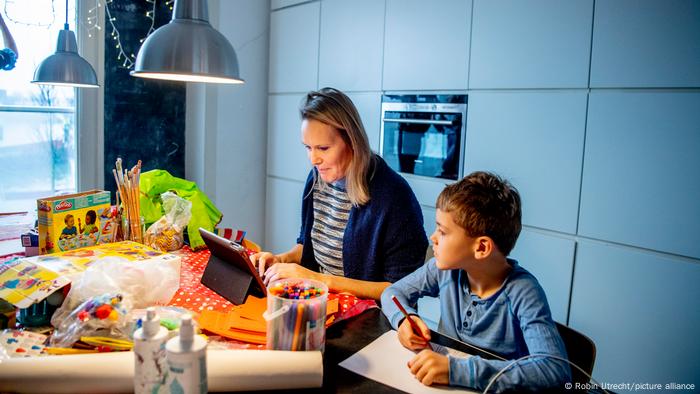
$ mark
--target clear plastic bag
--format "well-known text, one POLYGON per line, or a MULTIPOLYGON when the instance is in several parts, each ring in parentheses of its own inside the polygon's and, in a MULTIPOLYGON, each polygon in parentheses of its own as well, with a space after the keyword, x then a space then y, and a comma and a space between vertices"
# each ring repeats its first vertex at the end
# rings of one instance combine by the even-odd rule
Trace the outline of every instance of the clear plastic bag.
POLYGON ((126 330, 127 324, 126 316, 131 307, 131 303, 129 299, 118 293, 105 293, 98 296, 88 298, 60 321, 51 337, 50 341, 51 347, 70 347, 83 336, 106 336, 114 338, 124 338, 129 334, 126 330))
POLYGON ((145 244, 155 249, 163 251, 171 251, 179 249, 184 245, 184 230, 187 226, 190 220, 192 203, 178 196, 172 192, 166 192, 161 194, 162 206, 165 214, 148 228, 145 235, 145 244))
POLYGON ((179 262, 154 260, 150 261, 130 261, 122 258, 108 257, 95 262, 73 283, 70 291, 62 306, 54 314, 50 322, 56 329, 53 335, 58 337, 56 344, 63 346, 72 346, 71 340, 76 340, 81 336, 105 335, 104 329, 108 331, 108 336, 127 338, 129 333, 126 327, 129 322, 123 319, 104 321, 99 324, 78 324, 75 320, 86 302, 109 294, 113 297, 121 295, 125 315, 133 308, 141 308, 169 302, 179 287, 179 262))

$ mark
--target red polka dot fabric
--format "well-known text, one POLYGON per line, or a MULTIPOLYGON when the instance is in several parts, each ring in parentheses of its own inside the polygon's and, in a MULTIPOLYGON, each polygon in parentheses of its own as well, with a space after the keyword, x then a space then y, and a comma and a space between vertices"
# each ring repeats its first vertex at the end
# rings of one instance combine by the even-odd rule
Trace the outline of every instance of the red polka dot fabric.
MULTIPOLYGON (((180 251, 174 252, 182 258, 180 273, 180 287, 168 305, 181 307, 197 313, 201 312, 206 309, 221 312, 228 312, 237 307, 199 282, 209 260, 210 252, 206 249, 194 253, 188 246, 184 246, 180 251)), ((357 315, 370 308, 377 307, 375 300, 362 300, 349 293, 329 293, 329 299, 338 298, 338 311, 334 317, 334 323, 357 315)))
POLYGON ((199 313, 206 309, 222 312, 229 312, 234 306, 234 305, 216 293, 200 283, 203 272, 207 265, 210 253, 207 249, 197 252, 193 252, 188 246, 184 246, 180 251, 174 252, 181 257, 180 280, 180 287, 168 305, 181 307, 197 313, 199 313))

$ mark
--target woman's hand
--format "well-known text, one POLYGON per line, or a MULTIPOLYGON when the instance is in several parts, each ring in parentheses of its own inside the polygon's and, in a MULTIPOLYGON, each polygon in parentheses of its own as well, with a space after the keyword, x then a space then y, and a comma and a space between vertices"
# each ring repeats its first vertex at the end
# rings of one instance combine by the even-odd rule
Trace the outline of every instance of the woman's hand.
POLYGON ((322 281, 322 275, 316 272, 310 270, 298 264, 291 263, 287 264, 276 264, 269 267, 265 273, 263 279, 266 286, 270 283, 276 280, 288 278, 301 278, 312 279, 322 281))
MULTIPOLYGON (((266 270, 271 266, 278 263, 282 262, 279 256, 273 254, 269 252, 259 252, 250 256, 250 259, 254 266, 258 267, 259 276, 264 277, 266 270)), ((267 281, 264 283, 267 284, 267 281)))
POLYGON ((413 359, 409 361, 408 366, 412 374, 423 384, 427 386, 435 384, 449 384, 449 361, 448 357, 427 349, 425 349, 416 355, 413 359))
MULTIPOLYGON (((405 317, 404 319, 398 328, 398 337, 401 344, 407 348, 414 351, 427 348, 428 344, 420 335, 414 332, 409 321, 405 317)), ((424 322, 418 316, 412 315, 408 315, 416 324, 420 328, 421 332, 426 339, 430 340, 430 330, 424 322)))

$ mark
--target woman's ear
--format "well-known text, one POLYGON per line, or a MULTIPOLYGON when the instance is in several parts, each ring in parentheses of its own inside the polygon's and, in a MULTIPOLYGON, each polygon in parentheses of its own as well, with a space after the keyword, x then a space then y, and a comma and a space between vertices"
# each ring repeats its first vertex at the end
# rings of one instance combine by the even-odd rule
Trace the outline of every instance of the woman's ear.
POLYGON ((493 241, 490 237, 486 236, 481 236, 476 239, 475 244, 476 244, 475 257, 477 259, 484 259, 490 256, 493 251, 495 246, 493 241))

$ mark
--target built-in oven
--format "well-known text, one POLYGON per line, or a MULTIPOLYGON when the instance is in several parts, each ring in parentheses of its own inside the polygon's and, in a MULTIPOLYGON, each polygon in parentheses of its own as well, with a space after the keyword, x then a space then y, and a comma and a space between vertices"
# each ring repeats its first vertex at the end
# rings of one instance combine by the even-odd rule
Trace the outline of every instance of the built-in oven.
POLYGON ((461 179, 464 157, 464 145, 466 130, 467 95, 451 94, 386 94, 382 96, 381 115, 381 138, 380 147, 381 155, 392 168, 401 173, 453 180, 461 179))

